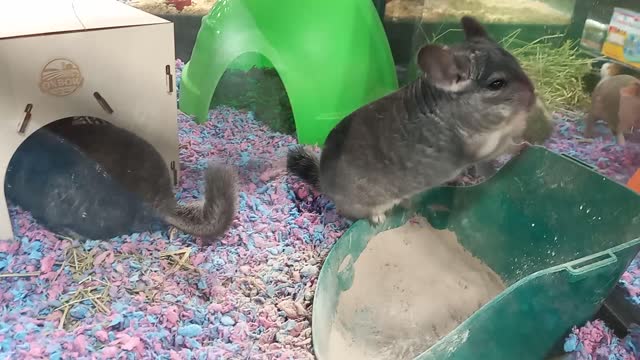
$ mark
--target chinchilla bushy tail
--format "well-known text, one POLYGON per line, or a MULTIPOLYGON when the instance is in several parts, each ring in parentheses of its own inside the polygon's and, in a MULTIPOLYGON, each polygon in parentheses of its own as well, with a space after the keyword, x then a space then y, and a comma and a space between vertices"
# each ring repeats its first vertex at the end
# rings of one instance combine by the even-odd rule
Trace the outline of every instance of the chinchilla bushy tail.
POLYGON ((315 190, 320 190, 319 168, 319 160, 317 156, 308 152, 301 146, 297 146, 291 149, 290 149, 287 155, 287 170, 289 174, 297 176, 309 185, 315 188, 315 190))
POLYGON ((236 213, 237 205, 237 174, 232 168, 221 164, 210 163, 205 174, 205 189, 204 202, 197 201, 184 205, 177 204, 173 212, 165 216, 165 220, 175 227, 191 235, 207 237, 216 237, 224 234, 231 225, 236 213))

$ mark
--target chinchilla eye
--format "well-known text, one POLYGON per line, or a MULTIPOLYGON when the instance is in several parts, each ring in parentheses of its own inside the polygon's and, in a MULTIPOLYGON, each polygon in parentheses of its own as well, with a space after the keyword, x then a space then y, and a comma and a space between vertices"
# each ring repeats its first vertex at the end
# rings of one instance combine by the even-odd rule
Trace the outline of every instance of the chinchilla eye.
POLYGON ((495 80, 488 85, 488 89, 492 91, 497 91, 501 89, 506 85, 506 81, 501 79, 497 79, 499 80, 495 80))

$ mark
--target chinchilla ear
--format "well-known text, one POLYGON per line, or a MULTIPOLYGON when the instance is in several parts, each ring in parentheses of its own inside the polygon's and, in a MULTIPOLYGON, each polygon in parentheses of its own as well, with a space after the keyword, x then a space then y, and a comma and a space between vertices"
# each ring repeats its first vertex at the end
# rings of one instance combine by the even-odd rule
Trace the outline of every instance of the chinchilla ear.
POLYGON ((417 60, 418 65, 422 71, 426 74, 427 80, 435 86, 447 91, 457 91, 464 87, 468 82, 469 66, 469 62, 455 56, 452 50, 445 46, 434 44, 428 44, 421 48, 418 53, 417 60))
POLYGON ((633 83, 620 89, 619 92, 620 96, 640 97, 640 83, 635 82, 633 83))
POLYGON ((473 17, 469 16, 465 16, 461 18, 461 22, 465 36, 466 40, 480 39, 484 39, 493 41, 482 24, 473 17))

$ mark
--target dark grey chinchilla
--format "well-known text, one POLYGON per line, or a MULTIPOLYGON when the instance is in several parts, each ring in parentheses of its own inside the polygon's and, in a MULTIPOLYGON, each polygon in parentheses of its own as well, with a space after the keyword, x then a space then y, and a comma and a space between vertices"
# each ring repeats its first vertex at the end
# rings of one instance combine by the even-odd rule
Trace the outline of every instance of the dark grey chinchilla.
POLYGON ((39 223, 53 232, 79 240, 92 239, 104 239, 136 232, 161 230, 166 223, 195 236, 206 237, 206 242, 224 234, 232 223, 237 207, 237 182, 235 170, 228 166, 211 162, 204 174, 205 189, 203 200, 178 204, 173 191, 172 179, 161 155, 149 142, 129 131, 106 122, 91 124, 69 124, 65 122, 56 122, 39 129, 25 140, 14 156, 7 171, 5 191, 10 202, 30 212, 39 223))
POLYGON ((490 37, 484 28, 475 18, 465 16, 460 20, 466 37, 463 42, 448 47, 434 44, 423 46, 417 55, 417 62, 423 73, 417 80, 388 95, 359 108, 340 122, 328 135, 320 159, 299 146, 289 151, 287 162, 288 173, 295 175, 329 197, 342 215, 352 219, 368 218, 374 224, 384 221, 386 212, 395 206, 428 189, 446 183, 474 164, 495 158, 520 141, 527 124, 528 114, 536 102, 534 86, 515 58, 490 37))

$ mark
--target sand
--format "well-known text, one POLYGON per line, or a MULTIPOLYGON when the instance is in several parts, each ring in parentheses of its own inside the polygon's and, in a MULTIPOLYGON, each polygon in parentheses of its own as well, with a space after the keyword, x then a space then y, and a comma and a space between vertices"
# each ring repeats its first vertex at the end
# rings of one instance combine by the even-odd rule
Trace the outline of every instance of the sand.
POLYGON ((329 341, 329 360, 378 360, 390 360, 411 359, 425 351, 455 328, 477 310, 505 289, 503 282, 496 273, 464 249, 458 242, 453 232, 433 229, 424 218, 415 218, 401 227, 383 232, 371 239, 367 247, 354 264, 354 281, 352 287, 341 294, 329 341))
MULTIPOLYGON (((464 15, 473 15, 480 21, 484 23, 545 24, 570 24, 572 13, 559 10, 542 1, 536 0, 429 0, 392 0, 386 5, 385 16, 396 20, 421 18, 426 22, 457 21, 464 15)), ((562 0, 569 3, 574 0, 562 0)))

